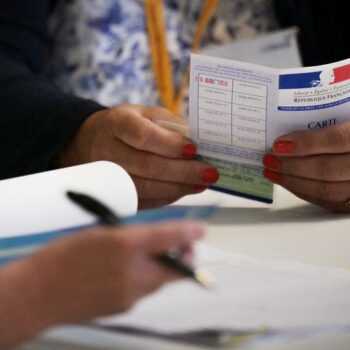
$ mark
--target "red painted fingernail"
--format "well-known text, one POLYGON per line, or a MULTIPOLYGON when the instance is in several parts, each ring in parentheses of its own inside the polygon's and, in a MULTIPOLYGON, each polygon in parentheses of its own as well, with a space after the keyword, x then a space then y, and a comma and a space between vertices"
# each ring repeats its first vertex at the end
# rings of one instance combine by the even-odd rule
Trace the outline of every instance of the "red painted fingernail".
POLYGON ((220 175, 218 171, 214 168, 210 168, 210 169, 205 170, 202 175, 202 182, 209 183, 216 183, 219 179, 220 175))
POLYGON ((209 187, 208 186, 198 185, 193 187, 193 191, 198 192, 200 192, 205 190, 209 187))
POLYGON ((184 146, 183 150, 182 155, 187 158, 191 158, 195 156, 197 152, 197 149, 195 145, 192 144, 188 144, 184 146))
POLYGON ((280 168, 281 163, 279 159, 275 156, 270 154, 266 154, 263 159, 263 163, 265 167, 270 168, 275 170, 279 170, 280 168))
POLYGON ((286 154, 291 153, 294 149, 294 143, 291 141, 276 141, 273 146, 275 152, 281 154, 286 154))
POLYGON ((271 171, 267 169, 265 169, 263 173, 264 178, 265 177, 274 183, 278 184, 279 183, 281 182, 281 174, 277 172, 271 171))

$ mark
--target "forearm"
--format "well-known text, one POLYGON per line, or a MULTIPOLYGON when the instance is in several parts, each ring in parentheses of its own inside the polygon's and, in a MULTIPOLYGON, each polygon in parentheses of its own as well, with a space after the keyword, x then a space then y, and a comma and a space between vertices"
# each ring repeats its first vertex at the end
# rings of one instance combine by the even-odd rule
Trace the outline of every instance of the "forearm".
POLYGON ((0 136, 2 143, 0 154, 2 161, 0 172, 1 179, 29 174, 48 170, 53 159, 69 143, 80 126, 89 116, 103 107, 92 101, 82 99, 64 94, 43 78, 34 74, 26 67, 0 50, 0 60, 1 64, 0 75, 0 136))
POLYGON ((9 349, 32 337, 50 325, 50 321, 48 316, 48 306, 49 300, 45 300, 45 296, 40 286, 40 280, 42 277, 39 272, 32 268, 33 267, 29 259, 18 263, 11 264, 4 268, 0 268, 0 350, 9 349))
POLYGON ((54 84, 44 77, 48 39, 47 30, 47 23, 49 15, 49 0, 7 0, 1 1, 0 12, 0 137, 1 141, 0 156, 2 161, 0 169, 0 179, 14 177, 47 170, 51 167, 52 161, 71 140, 80 126, 90 115, 103 108, 95 102, 62 93, 54 84))

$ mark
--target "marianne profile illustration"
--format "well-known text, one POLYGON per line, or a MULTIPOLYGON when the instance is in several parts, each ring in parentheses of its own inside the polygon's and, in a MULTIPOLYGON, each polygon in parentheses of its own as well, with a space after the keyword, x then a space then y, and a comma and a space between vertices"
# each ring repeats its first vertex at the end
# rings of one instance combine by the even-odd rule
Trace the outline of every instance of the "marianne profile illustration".
POLYGON ((285 74, 281 74, 279 78, 279 90, 298 89, 308 89, 317 87, 318 88, 324 87, 325 88, 332 86, 339 83, 350 84, 350 63, 345 65, 341 65, 337 67, 322 67, 324 70, 315 70, 319 67, 314 67, 315 71, 301 72, 293 72, 285 74))
POLYGON ((311 86, 314 87, 323 87, 328 86, 334 83, 335 81, 335 75, 333 69, 331 70, 325 70, 320 73, 319 80, 314 80, 311 82, 311 86))

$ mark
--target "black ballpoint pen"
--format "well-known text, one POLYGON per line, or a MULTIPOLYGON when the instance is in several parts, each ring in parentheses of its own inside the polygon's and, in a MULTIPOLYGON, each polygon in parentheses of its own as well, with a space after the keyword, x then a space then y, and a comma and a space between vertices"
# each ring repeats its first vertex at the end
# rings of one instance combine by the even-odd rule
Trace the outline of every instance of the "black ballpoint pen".
MULTIPOLYGON (((102 224, 114 226, 118 226, 122 225, 122 220, 110 209, 107 206, 91 196, 81 193, 69 191, 66 194, 69 199, 86 211, 97 217, 97 218, 102 224)), ((161 254, 156 258, 160 263, 170 268, 175 270, 184 276, 194 279, 197 282, 202 286, 206 288, 212 288, 212 280, 203 272, 195 270, 190 266, 181 261, 180 258, 173 254, 161 254)))

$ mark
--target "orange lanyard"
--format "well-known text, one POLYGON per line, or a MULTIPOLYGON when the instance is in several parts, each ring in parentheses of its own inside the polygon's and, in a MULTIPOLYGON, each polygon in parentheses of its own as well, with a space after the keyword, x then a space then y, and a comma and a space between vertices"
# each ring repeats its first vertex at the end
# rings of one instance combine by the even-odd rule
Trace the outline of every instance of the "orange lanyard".
MULTIPOLYGON (((167 43, 166 32, 166 28, 164 16, 164 7, 163 0, 144 0, 145 12, 147 25, 148 37, 150 47, 153 71, 155 76, 156 84, 161 101, 164 106, 178 116, 181 111, 189 80, 189 66, 187 67, 186 72, 179 91, 175 94, 174 87, 174 83, 172 66, 167 43)), ((219 4, 220 0, 206 0, 204 4, 198 21, 193 40, 192 47, 192 52, 196 52, 200 49, 203 37, 208 25, 214 14, 219 4)))

